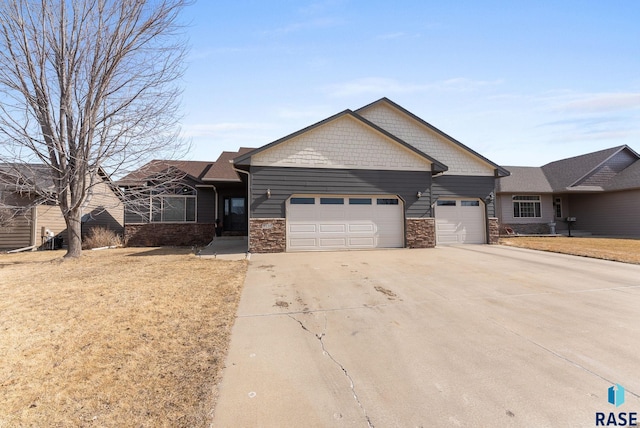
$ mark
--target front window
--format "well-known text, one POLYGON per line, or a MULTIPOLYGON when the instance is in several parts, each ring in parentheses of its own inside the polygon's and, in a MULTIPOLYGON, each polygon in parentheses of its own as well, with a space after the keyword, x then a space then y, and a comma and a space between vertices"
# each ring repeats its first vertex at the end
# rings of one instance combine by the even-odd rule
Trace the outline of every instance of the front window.
POLYGON ((540 196, 535 195, 517 195, 512 197, 513 203, 514 217, 517 218, 525 217, 528 218, 541 217, 541 207, 540 196))
POLYGON ((152 196, 152 213, 151 217, 153 222, 196 222, 196 199, 195 195, 191 196, 152 196))

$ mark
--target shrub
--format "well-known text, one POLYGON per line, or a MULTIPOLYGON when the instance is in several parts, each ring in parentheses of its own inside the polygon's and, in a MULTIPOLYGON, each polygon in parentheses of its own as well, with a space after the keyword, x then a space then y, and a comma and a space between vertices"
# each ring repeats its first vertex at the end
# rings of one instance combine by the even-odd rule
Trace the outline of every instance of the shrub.
POLYGON ((98 226, 90 229, 87 234, 83 239, 83 249, 87 249, 114 246, 122 246, 122 238, 112 230, 102 226, 98 226))

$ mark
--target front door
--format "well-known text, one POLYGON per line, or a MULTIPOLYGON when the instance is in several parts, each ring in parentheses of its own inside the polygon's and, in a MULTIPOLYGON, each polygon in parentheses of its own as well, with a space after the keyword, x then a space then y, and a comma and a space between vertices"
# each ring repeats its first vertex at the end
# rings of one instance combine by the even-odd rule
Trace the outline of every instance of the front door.
POLYGON ((247 231, 246 198, 242 197, 226 197, 224 201, 223 231, 247 231))

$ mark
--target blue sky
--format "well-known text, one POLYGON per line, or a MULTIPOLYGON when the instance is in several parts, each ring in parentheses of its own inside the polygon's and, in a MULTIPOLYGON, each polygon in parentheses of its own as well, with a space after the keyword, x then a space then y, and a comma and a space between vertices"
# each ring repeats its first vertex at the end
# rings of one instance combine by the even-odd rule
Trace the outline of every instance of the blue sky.
POLYGON ((337 0, 315 1, 198 1, 184 12, 191 48, 184 80, 182 132, 193 142, 189 160, 215 160, 222 150, 261 146, 344 110, 356 109, 385 96, 500 165, 537 165, 625 143, 640 152, 640 1, 618 1, 375 1, 337 0))

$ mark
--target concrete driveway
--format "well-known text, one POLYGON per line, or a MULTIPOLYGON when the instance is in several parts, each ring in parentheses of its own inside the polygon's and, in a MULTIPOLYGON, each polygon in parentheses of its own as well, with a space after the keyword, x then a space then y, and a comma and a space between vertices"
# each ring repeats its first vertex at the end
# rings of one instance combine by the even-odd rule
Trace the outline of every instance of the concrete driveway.
POLYGON ((253 255, 234 328, 214 420, 215 427, 413 427, 458 426, 473 427, 506 426, 520 427, 596 426, 596 412, 640 412, 640 266, 498 246, 470 245, 429 249, 253 255), (608 388, 617 383, 626 388, 626 402, 617 408, 607 402, 608 388))

